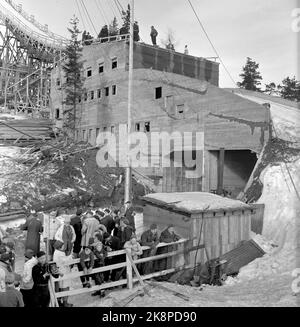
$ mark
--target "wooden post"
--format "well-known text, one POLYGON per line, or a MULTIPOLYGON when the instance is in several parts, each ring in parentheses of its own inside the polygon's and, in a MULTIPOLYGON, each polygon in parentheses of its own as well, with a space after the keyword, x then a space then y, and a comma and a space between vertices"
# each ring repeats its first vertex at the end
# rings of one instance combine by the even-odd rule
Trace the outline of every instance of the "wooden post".
POLYGON ((224 164, 225 154, 225 150, 226 149, 222 148, 219 150, 218 167, 218 179, 217 194, 219 195, 223 194, 224 185, 223 181, 224 177, 224 164))
POLYGON ((126 255, 126 262, 127 278, 127 285, 128 289, 132 289, 133 287, 133 279, 132 266, 130 261, 128 255, 126 255))

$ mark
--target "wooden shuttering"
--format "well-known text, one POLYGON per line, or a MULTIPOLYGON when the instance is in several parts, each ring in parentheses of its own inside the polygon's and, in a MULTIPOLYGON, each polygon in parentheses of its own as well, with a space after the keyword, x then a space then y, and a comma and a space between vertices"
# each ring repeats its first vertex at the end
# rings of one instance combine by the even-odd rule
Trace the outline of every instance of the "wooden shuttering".
POLYGON ((233 250, 242 241, 246 241, 250 239, 251 217, 251 210, 237 210, 239 211, 220 212, 214 215, 214 213, 205 213, 200 216, 192 215, 192 231, 193 245, 199 242, 200 232, 201 230, 201 243, 205 244, 206 249, 201 249, 196 261, 199 262, 203 262, 207 260, 214 259, 229 251, 233 250))

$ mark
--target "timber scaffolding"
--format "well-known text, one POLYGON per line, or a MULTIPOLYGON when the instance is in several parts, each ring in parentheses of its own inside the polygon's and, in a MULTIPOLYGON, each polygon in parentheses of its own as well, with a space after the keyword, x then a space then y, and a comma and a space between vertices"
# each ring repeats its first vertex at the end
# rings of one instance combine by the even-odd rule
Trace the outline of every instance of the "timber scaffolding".
MULTIPOLYGON (((56 290, 55 284, 64 281, 77 279, 82 276, 84 276, 84 272, 72 272, 61 277, 55 278, 51 275, 49 282, 49 287, 51 298, 50 306, 54 307, 58 307, 58 299, 65 297, 70 297, 107 289, 115 288, 126 284, 128 289, 132 290, 135 283, 140 283, 142 288, 133 293, 127 298, 114 303, 115 308, 125 306, 132 301, 135 297, 145 293, 150 296, 149 290, 149 286, 154 287, 159 286, 153 282, 145 284, 144 281, 163 276, 183 270, 187 268, 191 268, 189 252, 197 251, 200 248, 204 248, 203 244, 195 246, 191 246, 191 241, 184 239, 178 240, 180 241, 169 243, 160 243, 157 248, 169 247, 170 246, 175 247, 170 252, 133 260, 129 251, 127 250, 122 250, 109 252, 107 256, 108 258, 122 255, 126 255, 126 260, 117 264, 109 265, 98 268, 94 268, 89 275, 91 277, 95 274, 110 271, 116 269, 126 269, 126 279, 103 283, 89 288, 81 288, 58 292, 56 290), (169 258, 171 259, 171 267, 164 270, 158 271, 145 275, 140 275, 137 269, 137 265, 169 258)), ((69 260, 67 266, 79 265, 80 259, 69 260)), ((174 295, 182 297, 187 301, 188 297, 181 294, 174 294, 177 292, 173 292, 174 295)), ((151 249, 147 246, 142 246, 143 251, 151 249)))

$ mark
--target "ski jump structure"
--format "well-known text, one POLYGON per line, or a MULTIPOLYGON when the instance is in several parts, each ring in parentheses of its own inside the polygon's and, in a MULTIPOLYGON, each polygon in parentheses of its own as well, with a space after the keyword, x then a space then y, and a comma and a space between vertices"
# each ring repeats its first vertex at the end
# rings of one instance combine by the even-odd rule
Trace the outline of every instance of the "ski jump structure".
POLYGON ((39 23, 32 14, 31 16, 23 10, 21 5, 17 4, 10 0, 0 0, 0 106, 0 110, 5 111, 10 111, 14 110, 15 113, 22 113, 29 114, 33 117, 49 119, 50 113, 50 87, 51 80, 50 71, 56 63, 64 58, 64 52, 69 40, 54 33, 49 30, 48 25, 39 23))

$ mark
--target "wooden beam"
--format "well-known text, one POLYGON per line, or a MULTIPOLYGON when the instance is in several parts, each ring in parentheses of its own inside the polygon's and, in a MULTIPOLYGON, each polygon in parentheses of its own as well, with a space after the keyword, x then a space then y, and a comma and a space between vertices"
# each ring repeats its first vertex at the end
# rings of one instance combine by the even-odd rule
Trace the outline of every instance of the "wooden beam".
POLYGON ((223 194, 224 184, 224 166, 225 154, 225 150, 226 149, 222 148, 219 150, 218 167, 218 179, 217 194, 219 195, 223 194))

